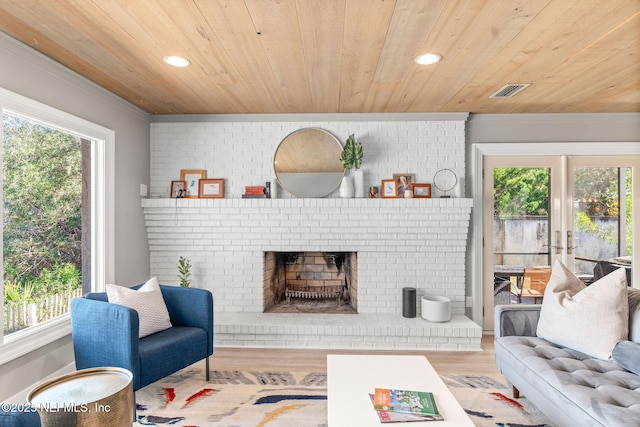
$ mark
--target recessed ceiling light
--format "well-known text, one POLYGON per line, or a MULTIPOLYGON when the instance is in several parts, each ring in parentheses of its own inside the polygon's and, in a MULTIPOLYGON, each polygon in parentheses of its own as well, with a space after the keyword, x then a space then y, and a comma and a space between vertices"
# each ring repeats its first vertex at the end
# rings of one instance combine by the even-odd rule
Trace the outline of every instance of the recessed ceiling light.
POLYGON ((415 58, 415 62, 421 65, 427 65, 436 63, 442 60, 442 55, 437 53, 428 53, 419 56, 415 58))
POLYGON ((165 56, 163 59, 164 62, 170 65, 178 67, 186 67, 190 65, 190 61, 187 59, 182 57, 176 56, 165 56))

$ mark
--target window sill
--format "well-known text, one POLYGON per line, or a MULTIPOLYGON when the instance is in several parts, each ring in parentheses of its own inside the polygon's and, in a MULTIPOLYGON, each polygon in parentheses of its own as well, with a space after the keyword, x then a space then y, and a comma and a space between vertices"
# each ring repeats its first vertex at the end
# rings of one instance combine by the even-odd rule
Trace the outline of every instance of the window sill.
POLYGON ((5 336, 4 343, 0 344, 0 365, 8 362, 64 337, 71 334, 71 325, 69 313, 36 326, 5 336))

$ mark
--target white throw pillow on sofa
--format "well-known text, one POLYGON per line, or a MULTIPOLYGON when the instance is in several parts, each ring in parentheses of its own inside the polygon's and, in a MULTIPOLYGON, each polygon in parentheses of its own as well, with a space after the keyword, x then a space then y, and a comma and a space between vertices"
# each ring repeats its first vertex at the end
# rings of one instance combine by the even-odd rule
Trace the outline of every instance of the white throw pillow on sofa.
POLYGON ((109 302, 127 307, 137 311, 139 318, 139 338, 167 329, 171 327, 170 317, 156 277, 153 277, 137 290, 121 286, 109 284, 106 285, 106 291, 109 302))
POLYGON ((595 282, 588 287, 561 263, 556 261, 549 281, 546 287, 537 329, 538 336, 558 345, 570 348, 600 359, 610 359, 613 348, 619 341, 628 339, 628 305, 626 275, 624 269, 617 270, 595 282))

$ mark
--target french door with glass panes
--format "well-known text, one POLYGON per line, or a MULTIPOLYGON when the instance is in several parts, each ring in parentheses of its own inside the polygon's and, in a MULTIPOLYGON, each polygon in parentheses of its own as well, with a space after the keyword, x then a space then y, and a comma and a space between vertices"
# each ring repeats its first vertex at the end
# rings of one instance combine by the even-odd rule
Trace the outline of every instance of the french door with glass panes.
MULTIPOLYGON (((617 268, 625 268, 631 286, 634 262, 638 265, 638 243, 634 254, 634 234, 638 242, 638 212, 640 156, 485 156, 483 163, 484 174, 483 233, 483 282, 484 330, 493 330, 493 307, 497 304, 522 303, 541 303, 552 265, 558 260, 563 263, 587 284, 617 268)), ((636 277, 636 287, 640 286, 636 277)))

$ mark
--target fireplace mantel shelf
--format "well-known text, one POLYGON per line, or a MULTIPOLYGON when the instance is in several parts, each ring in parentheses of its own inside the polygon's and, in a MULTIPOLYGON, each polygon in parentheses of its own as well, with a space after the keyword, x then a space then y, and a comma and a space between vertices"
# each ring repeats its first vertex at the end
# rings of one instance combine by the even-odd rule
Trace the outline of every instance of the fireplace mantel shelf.
POLYGON ((265 207, 292 208, 320 207, 333 208, 379 208, 383 207, 398 208, 404 206, 414 208, 418 207, 431 208, 448 208, 471 207, 474 199, 466 198, 439 198, 387 199, 353 198, 349 199, 333 198, 287 199, 244 199, 240 198, 208 199, 186 198, 182 199, 168 198, 143 198, 140 205, 144 208, 200 208, 219 207, 223 208, 236 207, 256 208, 265 207))

